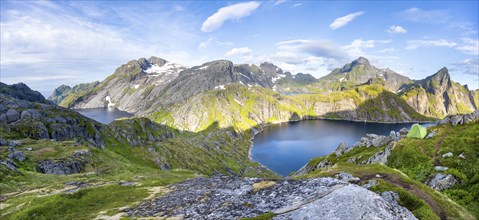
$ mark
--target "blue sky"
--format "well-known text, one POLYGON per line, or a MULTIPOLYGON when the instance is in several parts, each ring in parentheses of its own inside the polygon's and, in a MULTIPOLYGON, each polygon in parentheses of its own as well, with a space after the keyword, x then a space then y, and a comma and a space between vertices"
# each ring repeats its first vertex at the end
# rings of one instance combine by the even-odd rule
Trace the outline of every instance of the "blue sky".
POLYGON ((60 84, 72 85, 103 79, 114 72, 115 68, 133 59, 155 56, 188 66, 200 65, 205 62, 218 59, 227 59, 237 63, 252 63, 271 62, 293 73, 301 72, 312 74, 317 77, 326 75, 333 69, 362 56, 366 57, 377 67, 388 68, 414 79, 420 79, 432 74, 445 66, 449 68, 453 80, 477 90, 479 86, 479 68, 478 1, 283 1, 76 1, 5 1, 1 0, 1 81, 9 84, 22 81, 47 95, 60 84))

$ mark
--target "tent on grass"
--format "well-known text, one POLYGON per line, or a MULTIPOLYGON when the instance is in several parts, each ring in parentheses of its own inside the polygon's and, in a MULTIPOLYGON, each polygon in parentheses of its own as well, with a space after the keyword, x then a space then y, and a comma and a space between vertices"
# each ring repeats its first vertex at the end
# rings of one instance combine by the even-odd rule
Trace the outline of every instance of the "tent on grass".
POLYGON ((413 124, 410 129, 409 134, 408 132, 407 137, 412 138, 418 138, 422 139, 427 135, 427 131, 426 128, 418 124, 413 124))

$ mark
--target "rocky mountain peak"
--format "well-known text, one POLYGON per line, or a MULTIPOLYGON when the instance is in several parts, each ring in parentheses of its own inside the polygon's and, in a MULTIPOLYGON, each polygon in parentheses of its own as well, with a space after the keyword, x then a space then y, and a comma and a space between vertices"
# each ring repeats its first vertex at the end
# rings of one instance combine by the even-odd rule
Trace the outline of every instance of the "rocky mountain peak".
POLYGON ((438 80, 443 80, 441 81, 448 80, 449 82, 450 78, 450 75, 449 75, 447 67, 444 67, 439 70, 439 71, 432 75, 432 78, 438 80))
POLYGON ((353 61, 352 64, 353 66, 357 65, 361 65, 370 66, 369 60, 363 57, 359 57, 359 58, 353 61))
POLYGON ((148 60, 148 61, 150 64, 151 65, 155 65, 155 64, 161 67, 161 66, 165 65, 168 61, 164 59, 153 56, 151 56, 148 60))
POLYGON ((448 74, 448 69, 445 67, 444 67, 431 76, 426 78, 425 80, 427 85, 430 87, 436 88, 442 88, 444 89, 451 86, 452 85, 449 73, 448 74))
POLYGON ((368 70, 372 68, 372 67, 370 64, 369 60, 363 57, 359 57, 359 58, 355 60, 350 63, 345 64, 339 71, 339 73, 348 73, 352 71, 354 67, 358 67, 363 66, 365 70, 368 70))

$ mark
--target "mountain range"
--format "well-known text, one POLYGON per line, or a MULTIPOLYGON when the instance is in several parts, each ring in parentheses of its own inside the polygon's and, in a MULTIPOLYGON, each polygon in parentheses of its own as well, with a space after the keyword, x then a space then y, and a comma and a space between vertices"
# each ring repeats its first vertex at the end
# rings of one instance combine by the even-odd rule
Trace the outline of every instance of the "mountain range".
POLYGON ((407 131, 391 132, 389 136, 368 134, 350 147, 341 143, 333 153, 311 160, 291 178, 284 179, 248 157, 252 138, 266 126, 273 123, 320 118, 386 122, 432 121, 431 110, 450 112, 469 112, 477 106, 478 92, 452 82, 446 68, 423 80, 411 80, 389 70, 381 70, 371 65, 362 57, 318 80, 310 75, 285 72, 271 63, 264 63, 259 66, 244 64, 238 66, 224 59, 189 68, 153 57, 127 62, 104 81, 57 88, 48 100, 22 83, 10 85, 0 83, 0 213, 2 219, 40 219, 113 218, 173 217, 202 218, 209 215, 215 218, 294 219, 323 217, 327 219, 342 216, 347 219, 367 214, 366 218, 411 219, 478 219, 479 191, 477 187, 477 151, 479 111, 464 115, 448 116, 427 129, 428 135, 425 139, 406 138, 407 131), (135 117, 118 119, 107 125, 99 123, 69 108, 105 107, 112 106, 135 113, 135 117), (418 107, 428 106, 422 115, 418 107))
POLYGON ((258 66, 251 64, 234 64, 230 61, 220 60, 205 63, 199 66, 187 67, 155 57, 130 61, 117 68, 113 74, 101 82, 78 85, 72 88, 63 85, 56 89, 48 99, 63 107, 74 108, 102 108, 108 106, 113 106, 136 115, 149 117, 157 122, 184 130, 197 131, 207 128, 214 122, 218 122, 221 127, 235 127, 239 129, 246 129, 267 123, 274 123, 305 118, 326 118, 352 120, 390 122, 424 121, 444 117, 451 114, 469 113, 477 109, 479 91, 470 91, 467 87, 454 82, 450 78, 447 68, 443 68, 435 74, 422 80, 412 80, 389 69, 381 69, 374 66, 365 58, 361 57, 339 68, 334 69, 331 73, 318 79, 309 74, 299 73, 295 75, 285 71, 271 63, 263 63, 258 66))

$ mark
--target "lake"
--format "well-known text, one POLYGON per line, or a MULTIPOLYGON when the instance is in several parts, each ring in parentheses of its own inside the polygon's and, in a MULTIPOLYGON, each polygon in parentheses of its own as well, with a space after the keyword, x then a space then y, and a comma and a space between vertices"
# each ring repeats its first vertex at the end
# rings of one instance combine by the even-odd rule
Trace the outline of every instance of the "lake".
POLYGON ((76 111, 85 116, 104 124, 108 124, 116 119, 126 117, 131 117, 134 115, 133 114, 123 111, 121 111, 115 108, 94 108, 90 109, 75 109, 76 111))
POLYGON ((359 141, 361 137, 368 133, 384 135, 389 135, 391 130, 399 131, 403 127, 409 128, 413 123, 390 124, 327 120, 306 120, 303 121, 284 123, 274 125, 267 127, 253 138, 253 146, 251 150, 251 155, 253 160, 260 163, 279 174, 286 176, 300 168, 313 158, 328 155, 333 152, 342 141, 350 146, 359 141))

